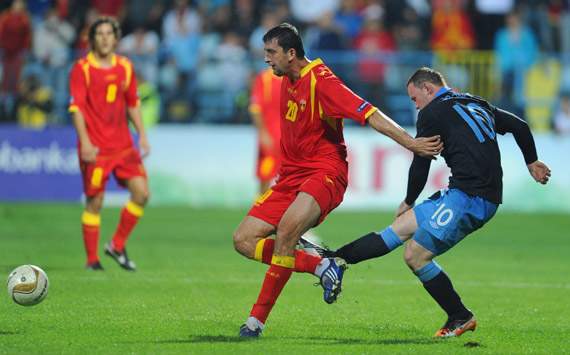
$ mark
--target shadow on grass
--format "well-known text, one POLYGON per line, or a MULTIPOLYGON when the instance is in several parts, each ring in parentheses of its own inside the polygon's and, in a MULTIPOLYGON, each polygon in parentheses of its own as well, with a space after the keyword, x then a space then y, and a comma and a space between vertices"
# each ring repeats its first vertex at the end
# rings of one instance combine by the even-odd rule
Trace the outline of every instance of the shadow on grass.
MULTIPOLYGON (((353 345, 357 344, 364 345, 411 345, 409 344, 422 345, 437 344, 438 340, 420 338, 422 339, 371 339, 324 337, 290 337, 268 338, 263 337, 259 340, 270 341, 293 341, 298 344, 301 343, 316 345, 314 344, 331 345, 353 345)), ((192 336, 187 339, 175 339, 161 340, 154 342, 157 344, 166 344, 219 343, 235 343, 251 341, 255 341, 258 339, 252 339, 240 338, 236 336, 214 335, 200 335, 192 336)))
POLYGON ((19 332, 7 331, 0 330, 0 336, 7 335, 16 335, 20 334, 19 332))

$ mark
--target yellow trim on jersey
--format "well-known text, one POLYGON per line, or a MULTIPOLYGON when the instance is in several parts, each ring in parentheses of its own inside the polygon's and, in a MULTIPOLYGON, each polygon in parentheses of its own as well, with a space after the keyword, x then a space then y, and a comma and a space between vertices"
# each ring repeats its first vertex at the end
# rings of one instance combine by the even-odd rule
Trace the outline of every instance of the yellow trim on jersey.
MULTIPOLYGON (((100 68, 101 66, 99 62, 95 56, 93 52, 89 52, 86 57, 87 60, 89 64, 93 65, 96 68, 100 68)), ((117 64, 117 57, 114 53, 111 58, 111 65, 114 66, 117 64)))
POLYGON ((91 213, 87 211, 84 211, 81 218, 82 223, 89 226, 99 226, 101 222, 100 219, 100 215, 98 214, 91 213))
POLYGON ((311 114, 311 121, 313 118, 314 114, 315 100, 315 96, 317 80, 313 72, 311 72, 310 87, 310 94, 311 114))
POLYGON ((309 72, 315 67, 318 65, 323 64, 323 61, 319 58, 317 58, 301 69, 300 74, 301 79, 304 76, 309 72))
POLYGON ((123 57, 119 57, 119 64, 124 67, 126 75, 125 84, 125 89, 127 89, 130 85, 132 77, 133 72, 132 65, 129 61, 129 60, 123 57))
POLYGON ((131 214, 137 217, 139 217, 143 216, 144 212, 144 211, 143 207, 131 201, 128 201, 125 206, 125 209, 131 214))
POLYGON ((291 256, 283 256, 273 255, 272 258, 271 263, 272 265, 276 265, 287 268, 292 269, 296 268, 295 267, 295 257, 291 256))
POLYGON ((372 114, 378 110, 377 108, 373 106, 374 107, 372 107, 366 112, 365 116, 365 120, 369 118, 372 114))
POLYGON ((262 262, 262 260, 263 250, 266 239, 265 238, 260 240, 256 243, 256 245, 254 255, 254 259, 258 261, 262 262))
POLYGON ((81 66, 85 76, 86 86, 89 86, 90 82, 89 64, 88 62, 84 62, 81 66))
POLYGON ((79 112, 79 107, 76 105, 70 105, 68 111, 71 113, 79 112))

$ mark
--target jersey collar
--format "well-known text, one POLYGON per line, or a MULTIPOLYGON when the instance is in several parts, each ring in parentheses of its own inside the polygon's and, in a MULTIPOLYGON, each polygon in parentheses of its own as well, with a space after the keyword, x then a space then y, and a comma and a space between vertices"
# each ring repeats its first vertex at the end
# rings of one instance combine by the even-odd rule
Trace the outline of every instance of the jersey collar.
POLYGON ((448 92, 451 91, 451 88, 447 87, 443 87, 439 89, 438 92, 436 92, 434 99, 439 97, 448 92))
POLYGON ((308 73, 315 67, 318 65, 323 64, 323 61, 319 58, 317 58, 301 69, 300 74, 301 79, 303 77, 308 73))
MULTIPOLYGON (((99 62, 96 58, 93 52, 89 52, 87 56, 87 60, 89 64, 96 68, 100 68, 101 66, 99 62)), ((116 55, 114 53, 111 58, 112 66, 115 66, 117 61, 116 55)))

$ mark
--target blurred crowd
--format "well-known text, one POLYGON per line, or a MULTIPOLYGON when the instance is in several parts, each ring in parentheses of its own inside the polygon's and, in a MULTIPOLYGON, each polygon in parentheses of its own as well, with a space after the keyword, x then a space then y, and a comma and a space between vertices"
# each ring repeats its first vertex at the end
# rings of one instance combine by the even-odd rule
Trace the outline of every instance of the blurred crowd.
MULTIPOLYGON (((253 77, 264 65, 262 36, 270 28, 284 21, 293 23, 301 30, 309 57, 321 56, 357 92, 395 117, 402 124, 413 125, 413 108, 405 96, 405 80, 410 71, 421 65, 433 65, 437 53, 445 55, 448 63, 453 62, 454 54, 469 51, 486 51, 490 54, 482 65, 491 64, 496 85, 490 95, 493 102, 526 118, 538 129, 570 134, 570 0, 234 0, 2 0, 0 4, 0 54, 1 58, 0 121, 17 122, 26 127, 42 127, 47 124, 68 124, 68 73, 73 61, 88 51, 87 29, 99 15, 112 16, 120 21, 123 34, 116 51, 131 58, 136 68, 144 118, 148 126, 160 122, 249 123, 248 108, 249 87, 253 77)), ((451 66, 442 70, 457 80, 459 89, 464 89, 461 78, 472 81, 474 67, 451 66)))

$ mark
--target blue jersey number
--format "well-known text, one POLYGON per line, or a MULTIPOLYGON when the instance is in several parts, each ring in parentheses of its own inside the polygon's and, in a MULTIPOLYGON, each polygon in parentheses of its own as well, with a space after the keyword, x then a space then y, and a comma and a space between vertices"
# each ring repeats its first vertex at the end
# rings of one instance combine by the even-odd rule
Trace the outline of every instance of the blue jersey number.
POLYGON ((488 112, 475 103, 470 103, 466 105, 455 104, 453 108, 469 126, 473 131, 480 143, 485 141, 482 131, 492 140, 495 140, 496 135, 494 127, 494 120, 489 116, 488 112))

